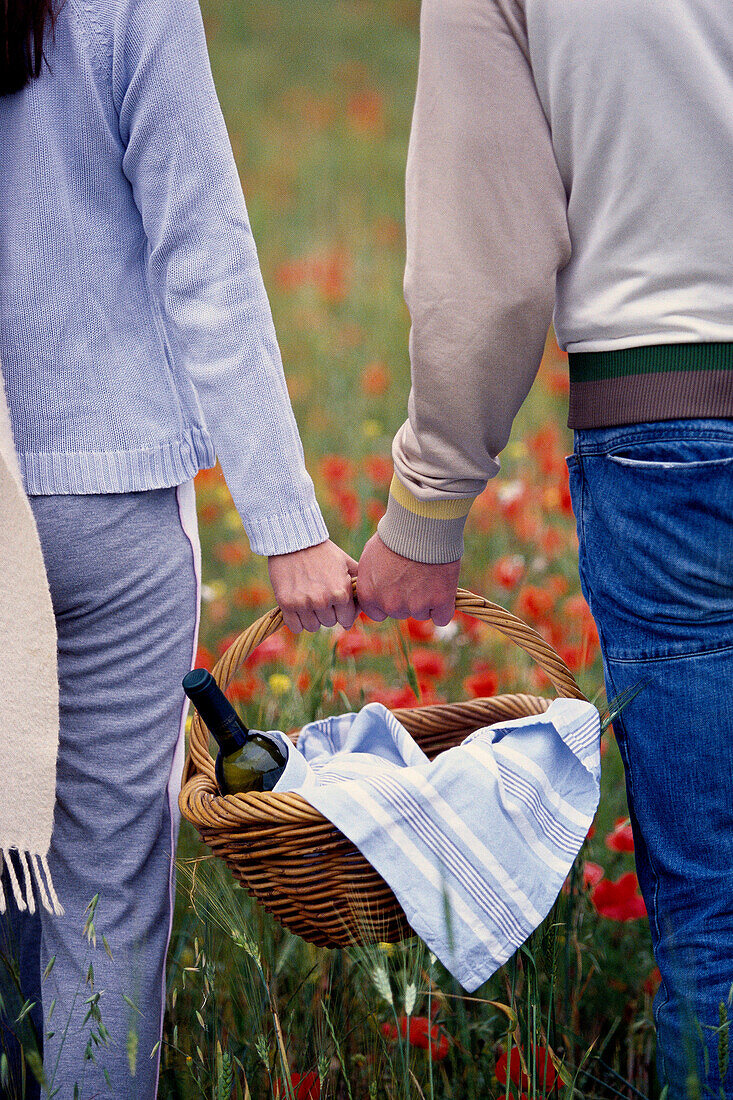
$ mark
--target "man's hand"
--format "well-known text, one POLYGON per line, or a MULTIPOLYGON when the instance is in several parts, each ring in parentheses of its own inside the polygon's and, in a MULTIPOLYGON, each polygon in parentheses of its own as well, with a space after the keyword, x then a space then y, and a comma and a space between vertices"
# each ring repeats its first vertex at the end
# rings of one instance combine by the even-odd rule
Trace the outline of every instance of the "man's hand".
POLYGON ((420 620, 431 619, 438 626, 448 625, 455 611, 455 600, 461 560, 445 564, 426 564, 413 561, 391 551, 376 533, 368 541, 360 557, 357 585, 358 605, 371 620, 381 621, 388 617, 404 619, 409 617, 420 620))
POLYGON ((354 623, 358 610, 353 596, 352 579, 357 573, 358 564, 330 540, 289 554, 268 557, 268 568, 271 584, 277 601, 282 611, 285 624, 296 635, 303 629, 314 632, 321 626, 332 626, 339 622, 346 630, 354 623))

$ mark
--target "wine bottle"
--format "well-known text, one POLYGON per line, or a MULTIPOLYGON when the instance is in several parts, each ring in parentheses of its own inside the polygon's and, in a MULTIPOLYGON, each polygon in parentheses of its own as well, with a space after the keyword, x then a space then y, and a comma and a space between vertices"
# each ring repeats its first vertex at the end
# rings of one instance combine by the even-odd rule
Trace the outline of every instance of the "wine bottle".
POLYGON ((187 673, 182 682, 184 690, 219 747, 215 765, 216 780, 222 794, 271 790, 281 776, 286 764, 286 758, 275 741, 261 731, 249 731, 208 670, 196 668, 187 673))

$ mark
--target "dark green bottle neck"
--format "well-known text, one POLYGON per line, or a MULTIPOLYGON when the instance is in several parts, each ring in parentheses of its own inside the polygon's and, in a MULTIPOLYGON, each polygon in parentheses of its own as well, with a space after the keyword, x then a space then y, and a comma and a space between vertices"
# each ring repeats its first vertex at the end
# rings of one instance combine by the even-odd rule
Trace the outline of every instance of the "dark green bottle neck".
POLYGON ((248 741, 249 731, 237 714, 237 712, 216 683, 212 675, 203 669, 195 669, 183 679, 183 686, 192 701, 202 720, 219 746, 223 755, 228 756, 240 749, 248 741))
POLYGON ((246 743, 249 737, 249 733, 236 714, 221 721, 206 722, 207 727, 219 746, 223 756, 229 756, 239 751, 246 743))

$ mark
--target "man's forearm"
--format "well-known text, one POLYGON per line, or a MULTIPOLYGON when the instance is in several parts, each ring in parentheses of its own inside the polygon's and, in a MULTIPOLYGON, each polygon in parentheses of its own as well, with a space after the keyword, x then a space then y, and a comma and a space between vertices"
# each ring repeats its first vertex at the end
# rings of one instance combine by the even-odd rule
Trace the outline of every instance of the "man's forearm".
POLYGON ((566 198, 522 40, 521 8, 512 0, 423 0, 419 73, 406 176, 407 255, 405 295, 412 321, 410 344, 412 383, 407 420, 393 441, 396 483, 379 530, 384 543, 397 553, 422 561, 454 561, 462 551, 462 529, 472 501, 499 468, 497 455, 506 444, 514 418, 535 379, 552 314, 556 273, 569 257, 566 198))

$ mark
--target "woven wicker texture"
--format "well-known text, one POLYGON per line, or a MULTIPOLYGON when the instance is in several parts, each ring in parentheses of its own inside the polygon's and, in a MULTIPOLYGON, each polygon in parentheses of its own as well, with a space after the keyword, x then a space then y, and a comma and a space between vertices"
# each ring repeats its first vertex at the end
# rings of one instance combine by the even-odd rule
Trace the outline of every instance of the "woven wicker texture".
MULTIPOLYGON (((207 729, 194 712, 180 803, 182 815, 195 825, 205 843, 227 863, 235 877, 282 925, 318 946, 341 946, 354 942, 395 942, 413 934, 392 891, 350 841, 297 793, 253 793, 222 796, 217 791, 207 729)), ((512 694, 459 703, 399 709, 394 712, 430 758, 459 743, 473 730, 504 719, 545 712, 551 700, 530 695, 512 694)), ((459 588, 455 608, 495 628, 533 658, 561 696, 585 699, 564 661, 538 633, 504 609, 479 596, 459 588)), ((282 626, 282 612, 276 607, 247 628, 224 653, 211 672, 224 692, 254 649, 282 626)))

